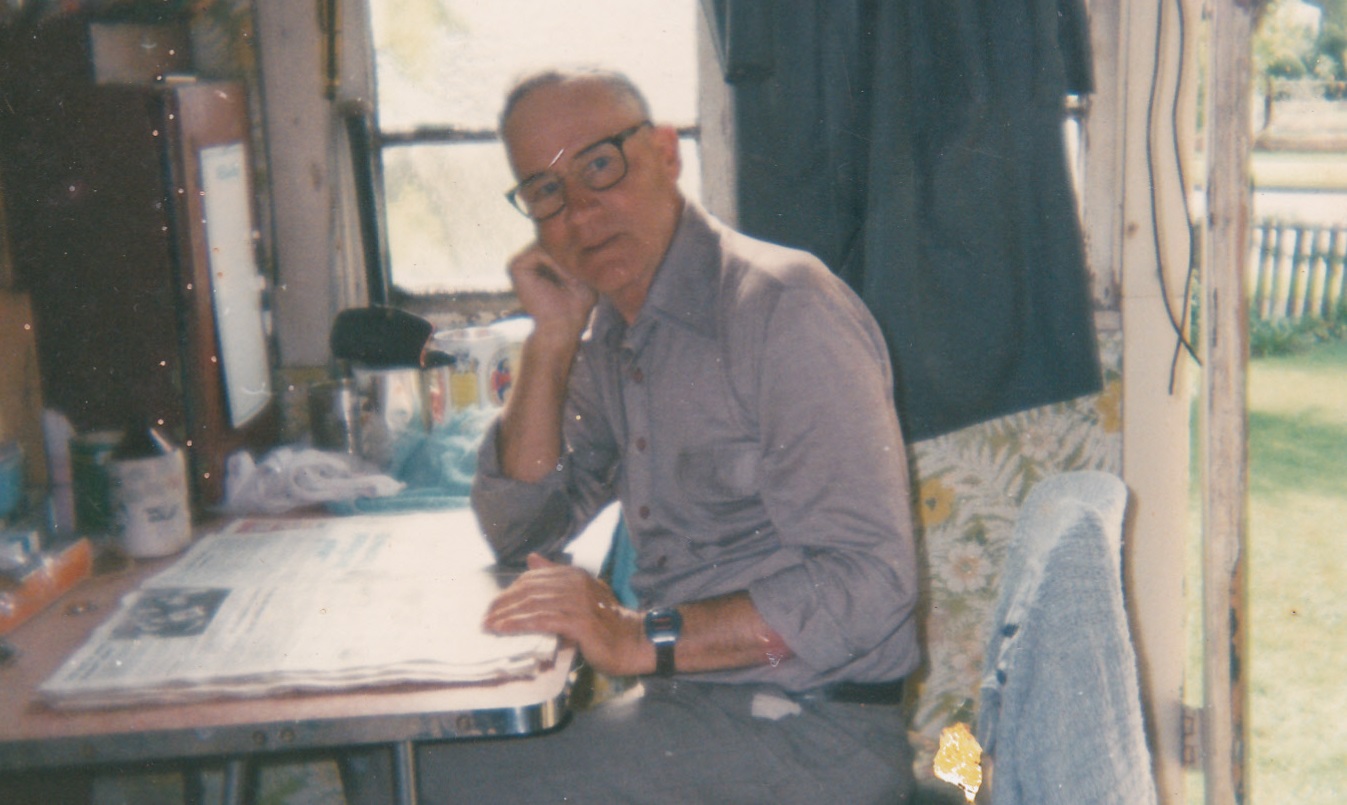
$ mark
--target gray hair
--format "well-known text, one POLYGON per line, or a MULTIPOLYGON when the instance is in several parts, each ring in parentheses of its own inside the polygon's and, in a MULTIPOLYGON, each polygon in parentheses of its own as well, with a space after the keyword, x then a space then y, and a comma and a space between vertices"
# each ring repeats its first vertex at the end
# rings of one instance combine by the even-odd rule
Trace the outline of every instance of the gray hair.
POLYGON ((503 136, 506 123, 522 100, 536 90, 575 81, 594 81, 606 87, 618 98, 632 102, 639 110, 644 119, 650 119, 650 108, 646 97, 628 76, 618 71, 599 68, 550 68, 521 76, 513 85, 507 94, 504 105, 498 119, 498 130, 503 136))

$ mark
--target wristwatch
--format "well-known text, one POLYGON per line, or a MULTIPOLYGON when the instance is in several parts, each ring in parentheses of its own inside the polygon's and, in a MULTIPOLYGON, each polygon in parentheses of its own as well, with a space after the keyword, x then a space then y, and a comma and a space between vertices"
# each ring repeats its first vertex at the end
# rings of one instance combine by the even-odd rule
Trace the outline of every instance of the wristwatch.
POLYGON ((656 653, 656 674, 662 676, 671 676, 675 669, 674 653, 676 644, 681 634, 682 618, 677 609, 671 607, 653 609, 647 612, 644 619, 644 627, 646 636, 654 645, 656 653))

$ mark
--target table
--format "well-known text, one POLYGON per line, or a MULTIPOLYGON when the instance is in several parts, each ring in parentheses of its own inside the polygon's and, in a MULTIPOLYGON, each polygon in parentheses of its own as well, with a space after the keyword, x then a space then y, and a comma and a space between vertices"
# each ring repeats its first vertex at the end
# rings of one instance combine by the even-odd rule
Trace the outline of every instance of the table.
MULTIPOLYGON (((558 727, 565 714, 576 652, 564 646, 553 666, 531 679, 497 684, 363 690, 338 694, 299 695, 100 711, 55 711, 34 700, 33 692, 117 605, 118 599, 146 578, 168 566, 170 559, 140 563, 122 572, 89 580, 14 632, 9 639, 20 655, 0 672, 0 773, 154 760, 226 761, 226 801, 241 799, 247 759, 269 753, 379 745, 391 747, 394 755, 394 795, 399 803, 416 801, 414 758, 415 742, 530 734, 558 727)), ((612 518, 600 518, 587 533, 611 534, 612 518)))

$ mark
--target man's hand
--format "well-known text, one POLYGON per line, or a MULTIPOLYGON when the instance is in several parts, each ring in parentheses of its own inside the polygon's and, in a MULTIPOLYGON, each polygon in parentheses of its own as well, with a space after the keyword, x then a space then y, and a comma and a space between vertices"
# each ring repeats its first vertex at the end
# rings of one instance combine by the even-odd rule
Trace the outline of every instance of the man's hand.
POLYGON ((525 310, 535 320, 535 327, 577 340, 587 324, 589 315, 597 300, 597 293, 571 276, 535 242, 515 255, 509 263, 508 269, 515 292, 525 310))
POLYGON ((653 671, 654 650, 645 638, 641 614, 620 605, 609 586, 580 568, 554 563, 537 554, 529 554, 528 569, 493 602, 483 623, 488 630, 504 634, 527 632, 556 634, 577 644, 587 663, 601 672, 613 675, 632 675, 653 671))
MULTIPOLYGON (((648 674, 655 670, 655 650, 645 635, 643 615, 619 604, 610 587, 579 568, 554 563, 535 553, 528 556, 528 569, 490 605, 484 624, 488 630, 504 634, 532 632, 556 634, 577 644, 588 664, 601 672, 616 676, 648 674)), ((775 666, 794 656, 788 645, 762 619, 745 591, 678 605, 683 618, 683 634, 677 649, 677 667, 680 672, 696 672, 770 664, 775 666)))

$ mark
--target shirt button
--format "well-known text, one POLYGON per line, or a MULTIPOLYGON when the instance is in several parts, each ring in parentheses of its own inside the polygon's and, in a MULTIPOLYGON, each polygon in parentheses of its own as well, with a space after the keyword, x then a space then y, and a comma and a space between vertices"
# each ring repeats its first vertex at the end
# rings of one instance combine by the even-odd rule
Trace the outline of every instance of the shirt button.
POLYGON ((665 568, 668 562, 668 555, 661 555, 658 559, 656 563, 656 568, 661 570, 665 568))
POLYGON ((634 382, 638 383, 642 383, 644 378, 643 371, 639 368, 634 368, 631 373, 631 378, 634 382))
POLYGON ((647 449, 647 440, 643 437, 638 437, 635 443, 635 446, 638 451, 643 452, 647 449))
POLYGON ((638 510, 639 516, 643 519, 648 519, 650 516, 650 509, 647 505, 642 505, 638 510))

